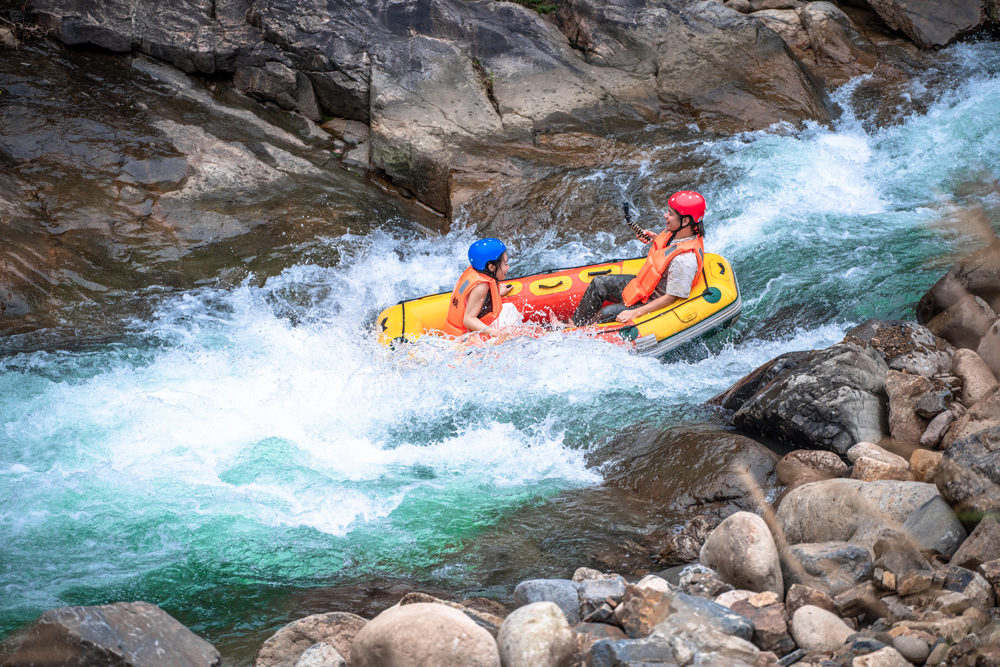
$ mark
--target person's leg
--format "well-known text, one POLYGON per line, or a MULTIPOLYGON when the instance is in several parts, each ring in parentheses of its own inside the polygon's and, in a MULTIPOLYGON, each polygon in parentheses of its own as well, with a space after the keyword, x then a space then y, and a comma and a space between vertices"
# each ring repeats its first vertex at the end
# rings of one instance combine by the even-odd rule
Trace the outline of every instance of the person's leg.
POLYGON ((620 304, 622 300, 622 292, 628 284, 635 276, 631 275, 608 275, 595 277, 586 290, 572 318, 572 323, 576 326, 585 326, 593 323, 604 302, 608 301, 614 304, 620 304))
POLYGON ((618 315, 619 314, 630 307, 623 304, 614 304, 603 307, 598 313, 595 318, 595 323, 602 324, 615 321, 618 315))

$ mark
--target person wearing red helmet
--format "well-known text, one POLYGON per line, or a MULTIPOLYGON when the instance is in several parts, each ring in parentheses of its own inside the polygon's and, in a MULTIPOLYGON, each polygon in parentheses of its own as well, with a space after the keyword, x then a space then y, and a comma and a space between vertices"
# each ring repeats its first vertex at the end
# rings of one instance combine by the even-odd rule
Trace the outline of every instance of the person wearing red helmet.
MULTIPOLYGON (((651 244, 646 260, 637 275, 608 275, 595 277, 588 287, 569 323, 570 326, 584 326, 598 322, 618 321, 623 324, 687 298, 702 269, 704 252, 703 238, 704 234, 703 221, 706 208, 706 201, 698 192, 680 191, 671 196, 668 202, 665 231, 656 236, 648 230, 637 236, 641 241, 651 244), (612 303, 602 309, 605 302, 612 303)), ((550 312, 550 322, 555 326, 562 325, 550 312)))

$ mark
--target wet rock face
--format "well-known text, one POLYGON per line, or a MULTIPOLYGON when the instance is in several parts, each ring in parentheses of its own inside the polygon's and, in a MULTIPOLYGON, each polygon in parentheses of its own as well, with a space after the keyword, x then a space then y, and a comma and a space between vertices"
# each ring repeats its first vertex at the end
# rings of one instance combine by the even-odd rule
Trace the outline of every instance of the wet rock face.
POLYGON ((127 667, 216 667, 221 664, 220 654, 213 646, 193 633, 157 606, 142 601, 90 607, 67 607, 47 611, 27 632, 17 650, 4 664, 10 667, 28 667, 41 664, 103 665, 112 664, 127 667))
POLYGON ((574 0, 563 3, 557 20, 565 35, 536 13, 514 3, 423 0, 414 3, 282 0, 268 2, 184 0, 159 5, 156 13, 132 10, 131 2, 83 0, 70 8, 58 0, 36 2, 46 26, 67 44, 93 43, 116 51, 139 50, 191 72, 235 72, 237 85, 247 93, 315 119, 324 113, 372 124, 373 134, 372 166, 440 212, 450 213, 449 176, 453 159, 470 148, 508 140, 531 144, 534 133, 567 127, 581 129, 663 122, 729 131, 762 129, 780 121, 828 120, 827 102, 814 76, 791 54, 779 36, 721 5, 690 0, 574 0))
POLYGON ((902 31, 922 48, 928 48, 946 45, 962 33, 978 26, 982 19, 984 4, 981 0, 960 0, 944 3, 933 0, 868 0, 871 6, 891 28, 902 31))
MULTIPOLYGON (((73 303, 98 301, 112 292, 141 290, 151 285, 184 288, 232 274, 234 264, 263 277, 298 261, 319 235, 340 235, 351 225, 363 229, 363 219, 401 211, 397 202, 338 167, 332 151, 332 137, 298 118, 270 111, 234 92, 222 81, 207 87, 172 68, 138 57, 134 59, 43 43, 25 44, 16 59, 0 58, 4 105, 0 121, 0 207, 8 271, 0 273, 0 315, 0 328, 44 326, 47 312, 73 303)), ((433 226, 430 215, 415 213, 433 226)))
POLYGON ((735 508, 754 511, 762 498, 771 497, 777 491, 778 481, 775 468, 778 458, 774 453, 747 437, 722 432, 669 431, 645 433, 629 444, 615 443, 615 462, 602 471, 606 485, 625 489, 642 498, 655 500, 662 510, 689 511, 695 510, 715 514, 735 508))
POLYGON ((885 379, 886 363, 872 350, 847 343, 814 352, 791 370, 780 374, 760 389, 734 415, 733 422, 737 427, 801 446, 845 454, 855 443, 863 441, 877 442, 887 433, 885 379))

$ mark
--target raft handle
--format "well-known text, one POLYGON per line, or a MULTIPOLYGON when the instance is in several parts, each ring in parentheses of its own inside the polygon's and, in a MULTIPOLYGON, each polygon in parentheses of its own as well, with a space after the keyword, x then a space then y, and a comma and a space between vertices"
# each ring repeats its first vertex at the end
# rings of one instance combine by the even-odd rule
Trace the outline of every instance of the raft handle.
POLYGON ((611 274, 612 270, 611 268, 601 271, 591 271, 587 273, 588 277, 611 274))
POLYGON ((563 284, 563 280, 560 280, 559 282, 553 285, 548 285, 540 284, 539 283, 538 288, 543 289, 553 289, 563 284))
POLYGON ((720 276, 724 276, 725 274, 725 267, 723 263, 719 262, 717 262, 718 265, 720 269, 720 276))

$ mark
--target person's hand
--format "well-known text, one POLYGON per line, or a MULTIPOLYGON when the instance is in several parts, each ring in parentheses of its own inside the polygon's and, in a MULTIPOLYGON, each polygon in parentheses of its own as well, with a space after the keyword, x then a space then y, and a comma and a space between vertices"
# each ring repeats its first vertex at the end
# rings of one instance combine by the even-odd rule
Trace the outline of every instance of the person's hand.
POLYGON ((636 238, 645 244, 649 244, 655 236, 653 233, 648 230, 642 230, 642 232, 636 234, 636 238))
POLYGON ((615 320, 620 323, 625 324, 633 320, 637 315, 638 317, 637 309, 627 309, 618 314, 615 320))
POLYGON ((514 288, 513 284, 507 283, 499 286, 499 292, 502 297, 507 296, 514 288))

